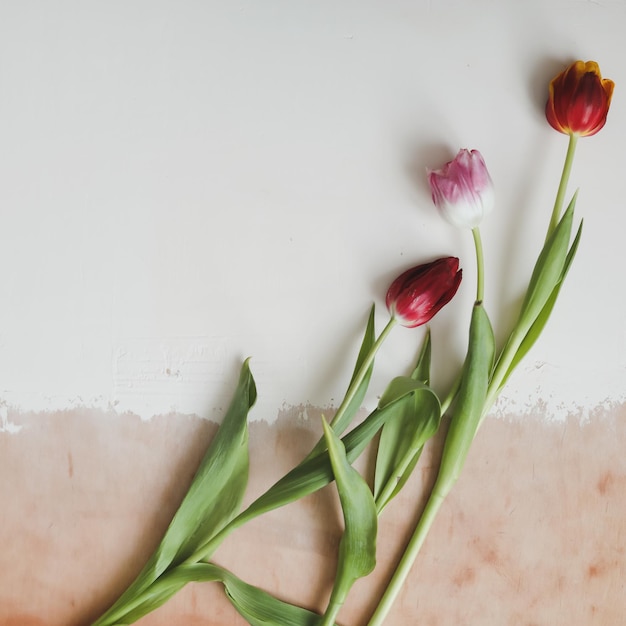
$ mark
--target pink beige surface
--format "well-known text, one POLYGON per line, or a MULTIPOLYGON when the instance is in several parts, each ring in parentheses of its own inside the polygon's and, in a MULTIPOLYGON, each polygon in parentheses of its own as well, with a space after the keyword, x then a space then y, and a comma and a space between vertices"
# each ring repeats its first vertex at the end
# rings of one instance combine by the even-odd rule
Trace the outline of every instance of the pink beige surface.
MULTIPOLYGON (((617 626, 626 622, 626 405, 598 412, 591 421, 581 424, 577 416, 556 424, 540 414, 485 421, 461 479, 443 507, 407 585, 387 622, 394 626, 418 624, 425 626, 617 626)), ((86 626, 99 615, 141 568, 172 516, 214 431, 216 425, 193 417, 170 415, 143 422, 134 416, 79 409, 47 414, 8 414, 11 421, 23 427, 18 433, 0 433, 0 626, 86 626)), ((229 537, 214 559, 253 584, 314 609, 323 609, 333 576, 335 552, 342 522, 332 487, 299 503, 258 519, 229 537)), ((406 490, 382 515, 379 538, 379 571, 358 583, 339 620, 347 626, 364 625, 433 478, 432 460, 437 454, 437 442, 427 451, 406 490)), ((251 479, 247 501, 262 491, 303 457, 319 434, 319 411, 308 407, 309 422, 298 418, 301 408, 284 411, 272 426, 256 421, 251 428, 251 479)), ((245 624, 214 584, 194 584, 139 624, 143 626, 225 626, 245 624)))

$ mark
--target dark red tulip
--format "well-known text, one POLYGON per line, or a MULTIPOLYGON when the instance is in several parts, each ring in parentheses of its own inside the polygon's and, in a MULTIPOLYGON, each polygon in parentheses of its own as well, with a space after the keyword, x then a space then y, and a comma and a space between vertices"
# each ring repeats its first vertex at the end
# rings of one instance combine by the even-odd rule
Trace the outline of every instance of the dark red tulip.
POLYGON ((389 288, 386 298, 386 305, 391 315, 402 325, 411 328, 427 323, 442 307, 450 301, 455 294, 461 282, 463 272, 459 268, 459 259, 455 257, 445 257, 430 263, 420 265, 408 270, 395 279, 389 288))

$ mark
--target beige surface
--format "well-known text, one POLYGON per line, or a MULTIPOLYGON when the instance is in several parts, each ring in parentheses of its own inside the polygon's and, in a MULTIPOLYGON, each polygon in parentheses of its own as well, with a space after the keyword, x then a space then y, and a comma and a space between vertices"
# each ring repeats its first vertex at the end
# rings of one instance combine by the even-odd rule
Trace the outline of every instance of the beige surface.
MULTIPOLYGON (((387 622, 393 625, 565 626, 620 625, 626 612, 626 456, 626 405, 595 416, 593 421, 581 426, 575 416, 565 423, 548 425, 543 417, 485 421, 462 478, 444 506, 405 591, 387 622)), ((132 416, 105 415, 97 411, 79 410, 65 413, 10 416, 24 428, 17 434, 0 433, 0 502, 0 626, 84 626, 94 619, 141 567, 177 505, 215 428, 211 423, 174 414, 144 423, 132 416)), ((332 489, 327 489, 301 503, 260 518, 228 538, 215 558, 246 580, 312 608, 323 608, 331 582, 341 521, 332 489)), ((275 426, 255 422, 251 431, 252 469, 249 500, 292 466, 309 448, 319 430, 318 411, 309 408, 310 424, 296 420, 297 410, 283 412, 275 426)), ((342 625, 364 625, 375 596, 416 512, 425 483, 433 478, 428 453, 404 493, 382 516, 379 540, 379 572, 358 584, 340 619, 342 625)), ((139 622, 144 626, 186 625, 197 626, 243 624, 216 585, 202 584, 189 586, 158 611, 139 622)))

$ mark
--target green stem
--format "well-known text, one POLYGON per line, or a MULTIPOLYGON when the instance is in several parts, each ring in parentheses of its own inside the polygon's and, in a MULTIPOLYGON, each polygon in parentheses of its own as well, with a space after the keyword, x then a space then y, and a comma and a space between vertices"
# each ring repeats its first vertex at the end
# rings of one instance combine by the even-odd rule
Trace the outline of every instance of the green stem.
MULTIPOLYGON (((521 344, 531 325, 530 322, 522 328, 518 326, 514 328, 498 359, 489 387, 483 413, 483 419, 494 403, 501 389, 502 383, 521 344)), ((577 144, 578 135, 570 133, 568 146, 558 190, 546 237, 546 241, 554 231, 560 220, 577 144)))
POLYGON ((462 378, 462 370, 457 376, 454 382, 447 395, 441 401, 441 416, 443 417, 446 413, 450 407, 456 396, 459 390, 461 384, 462 378))
MULTIPOLYGON (((475 248, 477 268, 477 280, 476 301, 481 303, 484 298, 484 277, 485 273, 484 266, 484 257, 481 234, 477 226, 472 231, 475 248)), ((447 395, 441 401, 441 416, 445 415, 457 394, 462 380, 463 371, 457 377, 447 395)))
MULTIPOLYGON (((341 418, 354 398, 374 359, 377 352, 397 322, 392 316, 387 324, 372 346, 348 388, 345 396, 330 424, 332 428, 341 418)), ((254 511, 254 502, 249 507, 236 517, 216 535, 192 554, 185 562, 185 564, 192 564, 205 559, 230 533, 261 513, 254 511)), ((311 453, 302 461, 306 463, 315 453, 311 453)))
POLYGON ((404 583, 444 500, 445 494, 440 492, 435 486, 422 513, 421 517, 398 565, 375 611, 366 626, 380 626, 384 621, 404 583))
MULTIPOLYGON (((478 413, 470 407, 469 411, 464 407, 457 407, 461 414, 455 416, 457 430, 460 434, 452 444, 452 426, 448 432, 437 479, 412 535, 386 589, 369 621, 367 626, 380 626, 390 610, 407 578, 442 504, 455 482, 476 430, 471 428, 465 428, 459 424, 476 425, 482 414, 482 404, 478 407, 478 413), (444 465, 447 453, 453 457, 453 463, 444 465), (475 413, 476 418, 471 418, 471 413, 475 413)), ((484 295, 484 258, 480 230, 476 227, 472 231, 476 251, 477 273, 477 294, 470 329, 470 343, 464 374, 471 377, 472 366, 476 360, 472 358, 472 332, 477 306, 482 311, 482 302, 484 295)), ((488 388, 487 382, 493 356, 493 337, 488 318, 485 317, 491 337, 491 351, 482 345, 473 348, 485 363, 480 364, 485 392, 488 388), (490 359, 484 356, 487 352, 491 353, 490 359)), ((462 378, 458 382, 445 400, 445 410, 460 389, 462 378)), ((473 402, 472 393, 465 393, 466 398, 473 402)), ((483 318, 477 317, 477 321, 483 318)))
POLYGON ((335 600, 331 599, 326 611, 319 622, 319 626, 334 626, 336 618, 343 604, 343 601, 335 600))
MULTIPOLYGON (((396 319, 392 317, 372 346, 349 386, 345 396, 332 421, 331 426, 337 423, 341 418, 351 403, 374 360, 376 354, 396 323, 396 319)), ((249 507, 233 519, 206 543, 200 547, 180 565, 192 565, 205 559, 235 530, 265 511, 254 511, 254 502, 249 507)), ((151 586, 149 586, 117 610, 113 615, 116 620, 139 606, 151 596, 151 586)), ((101 618, 93 626, 109 624, 111 616, 107 616, 107 622, 101 618)))
POLYGON ((484 418, 493 405, 501 389, 502 383, 521 344, 528 329, 526 328, 515 328, 511 334, 499 357, 489 384, 482 418, 484 418))
POLYGON ((350 385, 343 400, 329 424, 332 427, 339 421, 352 401, 368 371, 374 360, 376 354, 394 326, 397 322, 395 317, 391 317, 384 329, 374 343, 371 348, 350 385))
POLYGON ((559 222, 563 206, 568 183, 574 158, 578 137, 576 134, 569 134, 569 140, 568 147, 561 177, 553 210, 546 237, 546 241, 554 230, 559 222))
POLYGON ((484 260, 482 242, 479 228, 475 226, 472 230, 476 254, 477 270, 477 287, 476 302, 482 302, 484 295, 484 260))

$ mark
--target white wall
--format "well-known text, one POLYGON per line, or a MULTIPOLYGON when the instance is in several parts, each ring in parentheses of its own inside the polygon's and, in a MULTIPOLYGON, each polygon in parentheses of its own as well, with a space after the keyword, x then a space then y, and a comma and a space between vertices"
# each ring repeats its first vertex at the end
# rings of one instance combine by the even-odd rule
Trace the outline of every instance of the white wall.
MULTIPOLYGON (((380 327, 387 320, 382 300, 388 283, 400 270, 440 255, 460 255, 466 275, 459 296, 432 324, 437 387, 445 388, 462 357, 474 282, 472 237, 443 224, 432 206, 423 174, 426 165, 439 166, 462 146, 482 150, 497 188, 498 207, 482 228, 487 258, 487 306, 501 339, 543 238, 568 140, 548 127, 542 113, 549 79, 575 58, 595 59, 617 86, 607 126, 599 135, 580 141, 571 187, 581 186, 578 215, 586 220, 582 245, 550 326, 504 393, 499 413, 518 413, 545 405, 546 420, 580 412, 582 417, 626 399, 626 300, 622 262, 625 226, 623 167, 626 2, 620 1, 347 1, 183 2, 147 1, 0 2, 0 398, 6 407, 0 428, 9 429, 8 412, 102 406, 149 416, 174 410, 219 418, 242 358, 250 355, 260 394, 254 417, 273 420, 283 406, 337 404, 347 381, 368 307, 376 301, 380 327)), ((380 374, 368 402, 372 406, 383 382, 411 363, 422 331, 398 329, 379 360, 380 374)))

